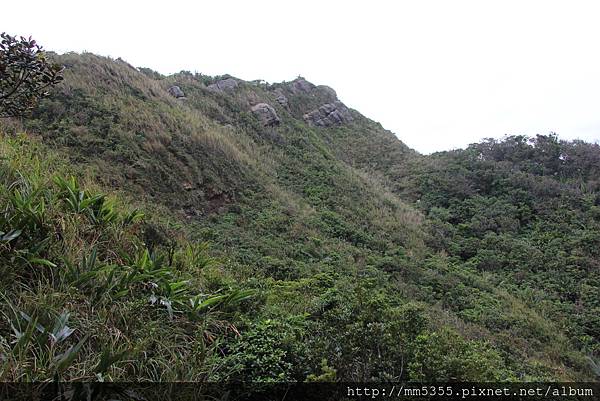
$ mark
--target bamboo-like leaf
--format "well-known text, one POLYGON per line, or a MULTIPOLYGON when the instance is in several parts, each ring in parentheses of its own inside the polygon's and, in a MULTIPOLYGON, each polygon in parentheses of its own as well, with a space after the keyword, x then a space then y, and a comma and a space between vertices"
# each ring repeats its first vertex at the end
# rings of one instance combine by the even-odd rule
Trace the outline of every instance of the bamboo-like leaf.
POLYGON ((113 364, 122 360, 127 356, 128 356, 132 349, 127 349, 123 350, 112 353, 110 349, 104 349, 101 355, 100 360, 98 364, 95 369, 95 373, 101 374, 105 373, 113 364))
POLYGON ((2 241, 9 242, 20 236, 22 232, 22 230, 18 229, 14 229, 6 233, 2 232, 0 232, 0 241, 2 241))
POLYGON ((27 260, 33 265, 40 265, 47 266, 51 268, 53 268, 57 267, 57 265, 50 261, 46 259, 38 258, 31 258, 27 260))
POLYGON ((250 298, 256 294, 256 290, 237 290, 229 294, 227 301, 227 303, 238 303, 242 301, 250 298))
POLYGON ((55 369, 56 374, 59 374, 65 371, 71 364, 76 357, 84 343, 88 340, 89 335, 85 335, 75 346, 71 346, 65 353, 58 355, 54 358, 53 362, 55 369))
POLYGON ((27 321, 30 325, 33 322, 35 322, 34 325, 37 330, 41 333, 43 334, 47 332, 46 328, 44 328, 41 324, 37 323, 37 318, 32 318, 24 312, 20 311, 19 313, 23 319, 27 321))
POLYGON ((160 302, 162 305, 166 307, 169 317, 172 321, 174 315, 171 301, 167 299, 161 299, 160 302))
POLYGON ((62 341, 69 337, 75 330, 70 328, 67 325, 68 319, 70 315, 69 313, 65 311, 58 316, 56 320, 52 331, 50 334, 51 338, 54 343, 57 343, 62 341))
POLYGON ((30 343, 33 336, 34 330, 39 326, 37 322, 37 318, 29 321, 27 326, 24 332, 19 332, 13 325, 13 330, 17 336, 17 342, 13 350, 13 355, 17 355, 21 353, 30 343))

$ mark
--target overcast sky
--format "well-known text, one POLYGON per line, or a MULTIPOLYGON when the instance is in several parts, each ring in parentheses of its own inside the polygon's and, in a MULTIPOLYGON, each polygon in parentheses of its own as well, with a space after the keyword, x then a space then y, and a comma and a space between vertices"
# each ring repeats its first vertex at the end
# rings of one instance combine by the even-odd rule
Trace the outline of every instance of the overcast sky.
POLYGON ((308 1, 177 1, 30 1, 5 1, 0 8, 0 31, 26 36, 31 35, 49 51, 85 51, 122 58, 134 65, 149 67, 165 74, 186 70, 212 75, 230 74, 246 80, 263 79, 269 82, 290 81, 300 74, 313 83, 332 86, 343 102, 391 130, 408 145, 424 153, 463 147, 484 137, 501 137, 506 134, 528 134, 557 132, 561 138, 599 141, 600 134, 600 1, 471 1, 449 0, 377 1, 308 1))

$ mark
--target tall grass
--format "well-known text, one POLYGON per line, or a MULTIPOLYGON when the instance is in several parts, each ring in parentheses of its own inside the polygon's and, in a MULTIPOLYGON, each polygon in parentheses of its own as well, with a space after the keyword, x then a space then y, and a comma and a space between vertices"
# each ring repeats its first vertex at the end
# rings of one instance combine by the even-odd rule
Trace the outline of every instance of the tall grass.
POLYGON ((0 380, 10 381, 65 380, 79 379, 96 380, 201 380, 211 367, 204 363, 215 349, 218 337, 232 331, 237 333, 232 313, 238 304, 253 295, 253 291, 224 287, 215 294, 203 290, 202 271, 218 263, 210 256, 208 244, 178 240, 168 248, 157 247, 150 251, 142 240, 143 213, 137 209, 122 210, 104 194, 85 189, 75 176, 64 177, 67 167, 59 163, 51 164, 52 156, 40 158, 42 145, 23 136, 2 138, 0 145, 2 160, 0 164, 0 271, 0 296, 3 301, 0 310, 0 380))

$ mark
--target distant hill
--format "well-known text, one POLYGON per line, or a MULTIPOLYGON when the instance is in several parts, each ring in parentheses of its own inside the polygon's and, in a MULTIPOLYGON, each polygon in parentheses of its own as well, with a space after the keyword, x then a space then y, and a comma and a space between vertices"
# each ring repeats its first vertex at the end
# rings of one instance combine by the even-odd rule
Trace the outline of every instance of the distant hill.
POLYGON ((0 380, 51 379, 56 372, 66 379, 145 380, 363 381, 408 379, 445 381, 592 380, 599 374, 600 302, 600 150, 598 145, 560 141, 556 136, 510 137, 500 141, 487 140, 466 149, 424 156, 407 147, 391 132, 341 102, 332 88, 312 84, 303 78, 275 84, 183 72, 169 76, 89 53, 53 55, 65 68, 65 79, 28 119, 1 121, 3 155, 0 198, 3 206, 0 291, 9 302, 2 308, 0 352, 14 356, 0 371, 0 380), (12 326, 25 332, 34 318, 44 327, 51 327, 64 311, 70 313, 69 327, 75 330, 60 346, 81 345, 60 367, 46 355, 56 351, 32 340, 23 351, 15 348, 12 326))

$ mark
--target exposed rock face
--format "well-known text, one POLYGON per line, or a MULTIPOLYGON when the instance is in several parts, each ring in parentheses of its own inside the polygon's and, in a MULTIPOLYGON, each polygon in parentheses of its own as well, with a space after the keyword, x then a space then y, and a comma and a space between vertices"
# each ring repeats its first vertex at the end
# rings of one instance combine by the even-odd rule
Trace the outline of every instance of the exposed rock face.
POLYGON ((337 101, 325 104, 314 110, 304 115, 304 119, 311 125, 321 127, 327 127, 335 125, 339 125, 347 123, 353 120, 349 109, 340 101, 337 101))
POLYGON ((246 102, 248 106, 253 106, 259 103, 263 103, 262 102, 258 95, 254 92, 250 92, 246 94, 245 95, 245 102, 246 102))
POLYGON ((287 97, 284 94, 282 89, 278 88, 275 92, 276 97, 276 101, 283 107, 288 110, 289 110, 289 105, 287 97))
POLYGON ((274 108, 270 105, 266 103, 258 103, 250 109, 261 121, 264 126, 272 126, 280 124, 280 119, 277 114, 274 108))
POLYGON ((213 91, 222 92, 232 92, 238 85, 238 81, 233 78, 225 78, 227 79, 220 80, 208 86, 208 89, 213 91))
POLYGON ((186 96, 179 86, 171 86, 168 90, 169 94, 170 94, 176 98, 181 98, 186 96))
POLYGON ((289 84, 289 88, 294 94, 303 93, 308 93, 314 89, 315 87, 313 84, 307 81, 304 78, 300 77, 293 81, 289 84))

